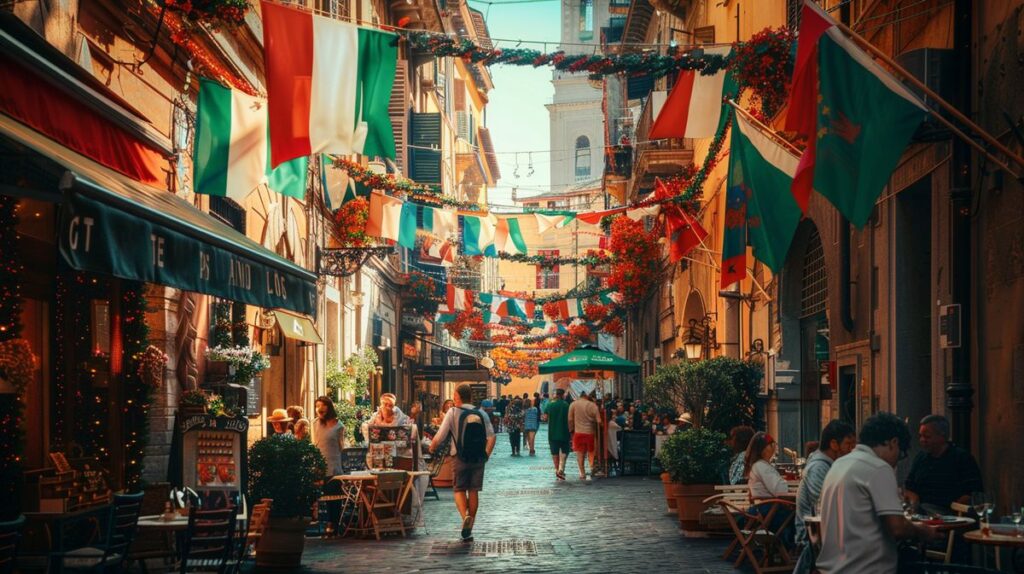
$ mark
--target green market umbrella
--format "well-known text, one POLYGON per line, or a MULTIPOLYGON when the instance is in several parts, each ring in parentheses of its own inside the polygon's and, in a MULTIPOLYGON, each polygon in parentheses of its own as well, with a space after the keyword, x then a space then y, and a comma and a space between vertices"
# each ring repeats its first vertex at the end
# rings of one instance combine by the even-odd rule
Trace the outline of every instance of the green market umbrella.
POLYGON ((566 354, 539 365, 539 374, 549 374, 561 372, 592 370, 611 371, 621 373, 634 373, 640 370, 639 364, 620 357, 612 353, 601 350, 589 345, 584 345, 566 354))

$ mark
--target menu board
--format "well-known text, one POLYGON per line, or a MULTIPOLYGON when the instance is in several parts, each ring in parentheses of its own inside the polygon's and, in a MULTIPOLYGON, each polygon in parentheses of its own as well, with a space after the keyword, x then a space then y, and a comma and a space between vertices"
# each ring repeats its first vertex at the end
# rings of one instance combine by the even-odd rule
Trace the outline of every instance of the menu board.
POLYGON ((385 469, 394 468, 394 458, 411 447, 412 431, 412 426, 379 426, 373 425, 368 427, 368 438, 369 445, 367 455, 367 464, 368 468, 385 469))
POLYGON ((253 378, 245 390, 246 398, 246 405, 245 412, 247 417, 257 417, 261 416, 262 404, 262 377, 258 376, 253 378))
POLYGON ((217 508, 228 503, 232 496, 245 489, 246 473, 246 459, 245 444, 249 423, 247 418, 216 417, 204 414, 180 418, 177 425, 180 430, 180 448, 177 452, 181 462, 176 468, 180 472, 181 482, 175 485, 195 489, 204 501, 204 507, 217 508))
POLYGON ((234 458, 236 447, 235 442, 238 436, 236 432, 210 430, 197 432, 196 485, 201 488, 220 487, 238 488, 237 471, 234 458))
POLYGON ((643 431, 623 431, 622 438, 621 459, 626 462, 636 462, 649 463, 651 452, 651 433, 645 430, 643 431))

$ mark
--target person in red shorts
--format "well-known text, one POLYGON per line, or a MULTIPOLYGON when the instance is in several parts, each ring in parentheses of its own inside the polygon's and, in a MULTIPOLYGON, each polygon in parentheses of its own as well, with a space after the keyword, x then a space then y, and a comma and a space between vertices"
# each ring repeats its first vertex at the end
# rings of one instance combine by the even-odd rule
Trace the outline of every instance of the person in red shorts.
POLYGON ((587 480, 585 465, 588 458, 593 473, 594 456, 596 451, 595 439, 600 429, 600 417, 598 407, 586 393, 582 393, 579 400, 573 402, 570 406, 568 413, 568 424, 570 432, 573 433, 572 444, 573 450, 576 454, 579 468, 579 480, 587 480))

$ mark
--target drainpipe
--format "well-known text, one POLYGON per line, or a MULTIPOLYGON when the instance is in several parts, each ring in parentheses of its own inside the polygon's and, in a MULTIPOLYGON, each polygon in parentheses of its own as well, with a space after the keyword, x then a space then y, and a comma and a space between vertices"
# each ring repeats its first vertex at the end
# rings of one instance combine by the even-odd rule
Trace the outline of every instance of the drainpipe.
POLYGON ((840 317, 842 325, 847 332, 852 333, 854 328, 851 305, 851 291, 852 287, 851 278, 851 249, 850 224, 846 217, 841 216, 839 224, 840 254, 841 258, 840 271, 840 317))
MULTIPOLYGON (((961 305, 961 317, 960 321, 961 345, 951 350, 951 371, 946 380, 946 405, 951 413, 952 440, 962 448, 971 449, 971 419, 974 390, 970 378, 971 344, 971 226, 970 212, 971 198, 971 151, 962 140, 954 137, 952 147, 952 184, 950 192, 950 256, 952 301, 961 305)), ((972 54, 972 0, 955 0, 953 34, 955 69, 954 76, 969 80, 972 76, 971 62, 972 54)), ((972 81, 958 82, 953 104, 966 115, 972 115, 971 96, 972 81)))

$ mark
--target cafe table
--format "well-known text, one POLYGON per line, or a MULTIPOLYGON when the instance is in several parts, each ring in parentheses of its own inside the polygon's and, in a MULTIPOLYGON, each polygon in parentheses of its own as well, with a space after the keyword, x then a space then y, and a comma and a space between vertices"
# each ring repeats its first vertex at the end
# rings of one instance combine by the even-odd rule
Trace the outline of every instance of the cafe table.
POLYGON ((1024 538, 1010 534, 998 533, 991 531, 986 535, 980 529, 968 532, 964 534, 964 538, 970 542, 976 544, 993 547, 995 556, 995 567, 997 571, 1001 569, 1000 549, 1006 547, 1013 549, 1024 549, 1024 538))
MULTIPOLYGON (((373 511, 371 501, 364 487, 369 482, 376 482, 378 471, 360 471, 347 474, 333 476, 331 479, 355 484, 356 488, 355 496, 359 502, 357 525, 352 529, 363 535, 372 529, 370 517, 373 511)), ((400 508, 405 502, 414 488, 415 480, 419 477, 429 476, 429 471, 404 471, 395 469, 378 472, 406 472, 406 481, 400 496, 400 508)), ((413 514, 413 526, 417 525, 422 517, 422 500, 412 502, 413 514)))
MULTIPOLYGON (((112 506, 106 503, 72 511, 56 513, 42 512, 25 512, 26 522, 23 533, 24 538, 32 538, 34 533, 45 539, 45 546, 33 546, 27 543, 24 549, 19 550, 19 564, 25 567, 32 567, 38 564, 44 567, 49 561, 49 556, 53 553, 61 553, 70 549, 65 547, 66 539, 69 534, 81 534, 83 524, 89 524, 92 529, 92 537, 102 535, 112 506)), ((62 567, 59 562, 54 571, 60 571, 62 567)))

